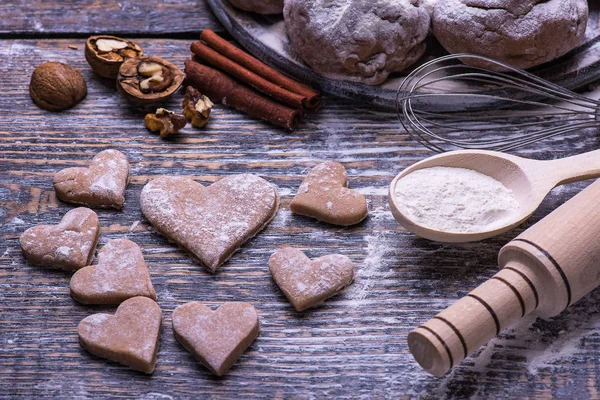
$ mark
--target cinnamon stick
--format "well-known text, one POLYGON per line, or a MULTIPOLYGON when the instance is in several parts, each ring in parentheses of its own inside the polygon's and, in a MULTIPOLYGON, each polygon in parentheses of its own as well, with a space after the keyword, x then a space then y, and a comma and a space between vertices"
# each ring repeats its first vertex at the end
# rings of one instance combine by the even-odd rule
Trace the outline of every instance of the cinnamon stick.
POLYGON ((207 96, 214 102, 219 102, 225 105, 243 112, 253 117, 262 119, 291 130, 297 128, 301 115, 301 110, 291 108, 276 102, 235 80, 224 73, 206 65, 201 64, 191 60, 185 60, 185 70, 187 82, 207 96))
POLYGON ((278 71, 268 66, 259 60, 223 39, 211 30, 206 29, 201 32, 200 38, 206 45, 243 67, 251 71, 267 80, 292 92, 304 96, 302 103, 308 109, 317 109, 321 102, 320 93, 308 86, 298 82, 284 75, 278 71))
POLYGON ((271 82, 238 64, 202 43, 203 42, 196 42, 191 45, 191 51, 202 61, 226 73, 240 81, 249 85, 261 92, 268 95, 281 102, 294 108, 302 108, 305 97, 299 94, 294 93, 271 82))

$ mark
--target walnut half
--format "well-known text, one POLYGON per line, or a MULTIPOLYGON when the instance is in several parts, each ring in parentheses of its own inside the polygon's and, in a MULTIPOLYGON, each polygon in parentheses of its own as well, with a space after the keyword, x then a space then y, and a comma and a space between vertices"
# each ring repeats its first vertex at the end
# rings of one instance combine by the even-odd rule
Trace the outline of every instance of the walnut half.
POLYGON ((85 56, 88 63, 96 73, 103 77, 116 79, 120 67, 123 62, 128 59, 142 56, 143 52, 140 46, 133 42, 119 37, 102 35, 103 36, 93 36, 87 39, 85 47, 85 56))
POLYGON ((183 102, 184 115, 188 119, 194 127, 201 128, 207 124, 214 103, 206 96, 201 94, 198 90, 191 86, 187 86, 183 102))
POLYGON ((145 116, 144 121, 146 127, 153 132, 159 132, 161 137, 165 138, 170 135, 178 133, 187 123, 185 117, 160 107, 154 114, 150 113, 145 116))
POLYGON ((148 57, 144 56, 127 60, 120 66, 117 82, 117 88, 120 94, 128 101, 139 105, 145 105, 160 102, 165 100, 173 94, 181 85, 185 76, 183 72, 173 64, 161 58, 153 56, 148 57))

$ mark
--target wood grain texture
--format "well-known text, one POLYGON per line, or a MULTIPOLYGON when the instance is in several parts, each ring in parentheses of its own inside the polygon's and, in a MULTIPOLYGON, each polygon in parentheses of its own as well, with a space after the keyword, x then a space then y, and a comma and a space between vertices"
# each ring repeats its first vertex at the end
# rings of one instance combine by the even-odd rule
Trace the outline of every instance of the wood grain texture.
MULTIPOLYGON (((148 399, 189 398, 462 398, 472 396, 498 398, 599 397, 600 384, 600 291, 594 292, 560 316, 548 321, 530 319, 507 331, 443 377, 436 378, 423 372, 409 354, 406 339, 408 332, 430 318, 495 273, 497 252, 504 244, 586 186, 583 182, 554 190, 534 216, 522 226, 502 236, 474 244, 440 244, 416 238, 396 225, 387 205, 387 186, 398 172, 431 153, 409 139, 393 116, 351 102, 327 97, 320 111, 309 116, 298 131, 290 133, 216 105, 206 130, 185 129, 177 139, 167 142, 143 128, 143 113, 128 106, 116 93, 113 83, 96 77, 84 60, 82 39, 64 40, 0 40, 0 54, 5 61, 0 68, 0 380, 0 398, 64 397, 93 398, 114 397, 148 399), (102 228, 100 247, 110 239, 127 238, 139 244, 148 263, 164 318, 158 367, 151 377, 90 355, 79 346, 75 327, 82 318, 99 311, 114 312, 115 307, 90 307, 77 304, 69 295, 69 274, 32 266, 25 261, 17 239, 26 228, 42 223, 56 223, 72 206, 57 201, 52 185, 52 175, 61 168, 86 165, 96 152, 113 147, 127 154, 132 166, 132 179, 126 191, 126 203, 122 212, 98 210, 102 228), (207 273, 194 259, 153 231, 140 215, 139 190, 149 179, 163 174, 186 175, 206 185, 223 176, 245 172, 257 173, 277 186, 283 201, 279 212, 268 228, 241 248, 214 276, 207 273), (170 323, 174 307, 194 299, 215 307, 229 300, 250 302, 259 310, 262 332, 236 366, 222 379, 214 378, 175 341, 170 323), (358 264, 355 283, 318 309, 297 314, 272 282, 266 261, 282 245, 295 245, 312 258, 339 251, 358 264), (289 203, 310 167, 323 160, 341 161, 348 170, 349 184, 368 198, 370 217, 361 224, 348 228, 335 227, 289 213, 289 203), (55 115, 38 109, 28 97, 28 81, 35 66, 46 60, 64 60, 82 71, 89 87, 88 97, 74 109, 55 115)), ((597 133, 581 132, 536 144, 514 154, 548 160, 597 148, 597 133)), ((191 41, 144 39, 139 40, 147 54, 162 56, 182 67, 191 41)), ((168 106, 176 110, 183 96, 179 92, 168 106)))
POLYGON ((93 34, 110 34, 134 37, 156 37, 160 36, 175 37, 197 37, 202 29, 208 28, 218 31, 223 31, 204 0, 189 0, 185 1, 173 0, 149 0, 145 1, 131 0, 78 0, 52 1, 36 0, 30 1, 20 0, 0 1, 0 37, 21 37, 25 35, 39 37, 86 37, 93 34))

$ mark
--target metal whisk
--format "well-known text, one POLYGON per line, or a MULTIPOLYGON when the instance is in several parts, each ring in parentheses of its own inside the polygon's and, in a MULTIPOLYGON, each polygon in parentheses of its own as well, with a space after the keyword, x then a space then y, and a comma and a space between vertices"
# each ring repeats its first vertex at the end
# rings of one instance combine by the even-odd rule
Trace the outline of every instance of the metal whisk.
POLYGON ((600 102, 575 93, 525 71, 485 57, 466 54, 456 54, 438 58, 422 65, 407 76, 398 90, 396 101, 396 109, 401 123, 413 138, 431 150, 442 152, 458 148, 505 151, 521 147, 551 137, 600 126, 600 102), (458 61, 472 59, 499 67, 507 72, 496 72, 486 68, 468 66, 458 61))

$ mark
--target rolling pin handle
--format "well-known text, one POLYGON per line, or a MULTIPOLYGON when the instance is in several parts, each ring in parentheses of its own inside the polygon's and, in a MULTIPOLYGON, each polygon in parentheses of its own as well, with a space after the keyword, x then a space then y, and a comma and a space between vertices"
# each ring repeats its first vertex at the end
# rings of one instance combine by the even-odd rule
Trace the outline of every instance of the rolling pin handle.
POLYGON ((539 304, 539 285, 534 274, 522 263, 514 262, 509 264, 492 278, 481 285, 438 315, 408 334, 408 344, 411 352, 418 363, 427 371, 436 376, 441 376, 465 358, 473 351, 493 338, 502 330, 536 309, 539 304))

